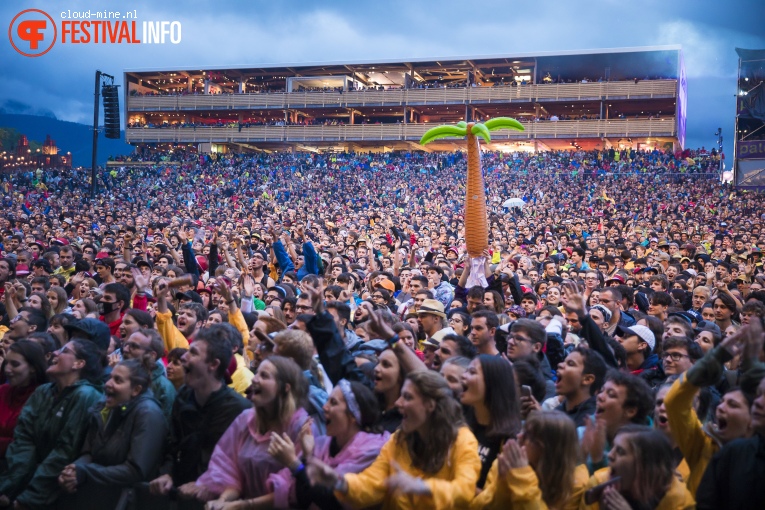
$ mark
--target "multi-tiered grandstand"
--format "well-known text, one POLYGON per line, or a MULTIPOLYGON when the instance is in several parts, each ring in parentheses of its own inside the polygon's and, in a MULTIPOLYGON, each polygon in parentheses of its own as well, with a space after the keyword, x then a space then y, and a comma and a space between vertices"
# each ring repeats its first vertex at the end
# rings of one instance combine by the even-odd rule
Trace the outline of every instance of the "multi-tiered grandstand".
POLYGON ((659 47, 440 59, 314 64, 288 64, 198 69, 128 70, 124 74, 127 143, 165 148, 194 145, 202 152, 262 150, 453 150, 462 146, 447 139, 423 148, 416 143, 423 133, 435 124, 508 116, 519 119, 527 129, 523 132, 496 132, 488 149, 507 151, 560 149, 578 147, 586 149, 676 147, 684 146, 686 86, 682 53, 680 47, 659 47))

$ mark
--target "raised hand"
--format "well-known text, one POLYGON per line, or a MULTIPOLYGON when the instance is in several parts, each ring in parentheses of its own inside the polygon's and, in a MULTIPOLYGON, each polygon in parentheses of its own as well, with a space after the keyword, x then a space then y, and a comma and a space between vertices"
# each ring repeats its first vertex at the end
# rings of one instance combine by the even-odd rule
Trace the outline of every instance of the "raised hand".
POLYGON ((321 312, 323 304, 323 295, 321 290, 319 287, 315 287, 306 283, 301 286, 303 293, 307 294, 310 298, 312 307, 317 315, 321 312))
POLYGON ((576 313, 580 317, 585 315, 585 301, 583 296, 578 291, 576 284, 572 282, 566 282, 562 284, 563 293, 562 300, 566 309, 570 312, 576 313))
POLYGON ((246 274, 242 276, 241 281, 242 290, 244 294, 244 296, 249 297, 253 296, 256 283, 253 277, 246 274))
POLYGON ((585 418, 585 430, 581 442, 582 452, 589 456, 593 463, 602 462, 606 443, 606 429, 605 420, 594 420, 589 416, 585 418))
POLYGON ((380 312, 376 311, 369 311, 369 322, 370 333, 372 333, 373 337, 386 340, 395 336, 395 333, 391 327, 384 321, 380 312))
POLYGON ((149 287, 150 283, 150 275, 144 275, 140 269, 135 267, 131 269, 131 273, 133 277, 137 291, 140 292, 144 292, 149 287))
POLYGON ((394 474, 388 477, 386 484, 387 490, 392 493, 415 495, 426 495, 430 494, 430 489, 421 478, 415 477, 403 471, 395 461, 391 461, 391 466, 394 470, 394 474))
POLYGON ((157 286, 156 298, 165 300, 169 297, 170 293, 170 288, 168 284, 168 279, 162 279, 157 286))
POLYGON ((312 429, 313 423, 313 419, 308 419, 301 428, 298 435, 298 442, 300 443, 303 456, 307 458, 312 458, 315 446, 315 440, 312 429))
POLYGON ((231 290, 225 282, 221 281, 216 281, 213 287, 216 292, 223 298, 225 302, 229 302, 232 298, 231 290))
POLYGON ((287 434, 285 432, 282 437, 278 433, 272 432, 271 439, 268 449, 268 453, 276 460, 286 467, 290 467, 291 468, 299 463, 295 450, 294 444, 287 434))
POLYGON ((631 506, 618 490, 614 486, 609 486, 604 489, 601 499, 601 503, 604 509, 609 510, 632 510, 631 506))
POLYGON ((512 469, 525 467, 529 465, 527 454, 525 448, 519 445, 515 439, 508 439, 503 446, 503 453, 507 460, 509 465, 512 469))
POLYGON ((521 413, 524 419, 533 411, 541 410, 541 407, 538 401, 532 396, 520 396, 521 413))
POLYGON ((14 287, 17 299, 22 302, 26 299, 26 288, 19 282, 13 285, 14 287))
POLYGON ((757 361, 763 350, 763 343, 765 339, 763 335, 763 330, 761 321, 755 316, 750 322, 746 329, 747 329, 747 334, 744 341, 744 357, 752 360, 757 361))
POLYGON ((5 291, 4 296, 7 299, 12 299, 17 296, 16 295, 16 290, 14 286, 11 282, 5 282, 4 287, 5 291))
POLYGON ((744 348, 749 332, 749 326, 744 326, 731 335, 723 338, 719 345, 727 351, 733 357, 741 353, 744 348))
POLYGON ((306 473, 312 485, 318 484, 322 486, 331 488, 335 486, 340 476, 334 469, 315 457, 311 457, 309 460, 307 458, 306 473))
POLYGON ((70 278, 70 282, 73 286, 77 287, 78 286, 84 281, 85 277, 85 273, 83 272, 79 272, 75 274, 70 278))

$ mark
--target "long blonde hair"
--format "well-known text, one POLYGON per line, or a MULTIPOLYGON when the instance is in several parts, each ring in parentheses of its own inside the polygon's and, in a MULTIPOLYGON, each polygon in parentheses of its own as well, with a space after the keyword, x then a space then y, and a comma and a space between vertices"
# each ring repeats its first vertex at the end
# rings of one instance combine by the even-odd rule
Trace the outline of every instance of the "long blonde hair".
POLYGON ((548 507, 562 508, 571 494, 574 480, 574 473, 579 460, 579 442, 574 422, 566 415, 559 411, 538 411, 530 414, 525 422, 523 432, 525 441, 533 441, 539 445, 542 453, 537 465, 533 467, 538 479, 542 497, 548 507))
POLYGON ((306 378, 298 365, 291 359, 276 355, 271 355, 260 364, 268 362, 276 368, 277 394, 272 405, 267 408, 256 408, 256 421, 259 434, 265 434, 272 428, 286 429, 296 410, 304 405, 308 389, 306 378))

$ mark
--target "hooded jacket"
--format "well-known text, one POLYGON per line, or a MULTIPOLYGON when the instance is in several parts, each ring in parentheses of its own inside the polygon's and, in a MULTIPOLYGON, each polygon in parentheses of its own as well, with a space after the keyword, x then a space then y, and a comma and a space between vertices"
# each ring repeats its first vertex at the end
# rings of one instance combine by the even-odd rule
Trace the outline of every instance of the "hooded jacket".
POLYGON ((49 508, 59 495, 58 477, 65 466, 73 462, 80 452, 86 436, 89 418, 88 410, 102 397, 101 387, 83 379, 59 391, 55 383, 43 384, 33 393, 22 410, 14 434, 14 440, 9 447, 6 454, 9 469, 0 479, 0 493, 29 508, 49 508))
POLYGON ((634 375, 636 375, 644 379, 649 385, 654 390, 663 383, 666 378, 662 365, 662 363, 658 356, 654 353, 647 357, 638 369, 631 372, 634 375))
POLYGON ((162 410, 164 416, 169 424, 171 417, 173 405, 177 392, 172 382, 166 377, 164 367, 159 360, 155 365, 151 375, 151 390, 154 397, 162 410))
POLYGON ((78 489, 74 495, 62 498, 62 502, 73 503, 70 508, 114 508, 120 496, 120 488, 128 487, 138 482, 151 480, 156 476, 162 459, 163 446, 167 436, 168 426, 159 404, 153 397, 150 389, 123 405, 112 409, 105 408, 103 399, 90 411, 88 431, 80 457, 75 461, 78 489))

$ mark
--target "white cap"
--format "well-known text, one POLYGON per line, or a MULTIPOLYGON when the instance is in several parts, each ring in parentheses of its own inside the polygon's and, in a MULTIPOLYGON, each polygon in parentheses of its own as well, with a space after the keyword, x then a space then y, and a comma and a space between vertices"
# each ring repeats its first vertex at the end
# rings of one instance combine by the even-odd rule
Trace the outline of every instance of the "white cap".
POLYGON ((651 330, 648 327, 640 325, 635 325, 628 327, 621 327, 617 328, 618 332, 621 332, 621 337, 635 335, 648 344, 652 350, 654 349, 656 342, 655 336, 651 330))

